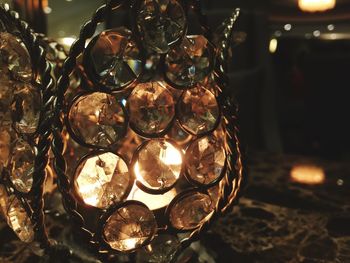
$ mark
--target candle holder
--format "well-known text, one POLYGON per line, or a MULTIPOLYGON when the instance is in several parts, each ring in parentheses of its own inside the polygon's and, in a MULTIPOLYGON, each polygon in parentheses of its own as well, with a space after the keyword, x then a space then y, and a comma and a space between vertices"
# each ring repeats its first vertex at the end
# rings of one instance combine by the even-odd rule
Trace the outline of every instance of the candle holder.
POLYGON ((90 20, 82 27, 79 38, 73 43, 68 57, 63 66, 63 73, 58 81, 52 148, 55 155, 54 165, 58 178, 58 184, 66 210, 77 225, 86 241, 101 254, 110 255, 137 252, 148 250, 150 257, 156 257, 157 243, 171 244, 166 255, 157 255, 165 262, 172 260, 177 253, 199 237, 219 215, 225 212, 237 201, 242 177, 242 167, 240 149, 237 133, 236 106, 227 94, 228 84, 226 73, 226 62, 234 24, 239 14, 237 9, 223 24, 223 32, 215 46, 212 40, 211 33, 200 7, 200 1, 144 1, 130 2, 124 1, 110 1, 98 9, 90 20), (107 15, 117 9, 123 8, 130 12, 130 28, 122 27, 106 30, 94 36, 97 25, 105 21, 107 15), (203 35, 187 35, 187 17, 191 9, 200 22, 203 35), (70 74, 79 68, 81 84, 77 89, 69 89, 70 74), (77 162, 75 170, 65 164, 73 160, 77 162), (68 147, 66 152, 64 145, 68 137, 68 147))
POLYGON ((39 43, 38 39, 26 22, 20 20, 17 13, 10 10, 8 5, 0 5, 0 124, 0 213, 21 240, 25 242, 38 241, 43 249, 49 248, 50 244, 46 231, 44 222, 43 205, 44 184, 46 179, 52 120, 52 104, 54 92, 54 82, 50 74, 51 69, 50 65, 46 60, 46 53, 39 43))

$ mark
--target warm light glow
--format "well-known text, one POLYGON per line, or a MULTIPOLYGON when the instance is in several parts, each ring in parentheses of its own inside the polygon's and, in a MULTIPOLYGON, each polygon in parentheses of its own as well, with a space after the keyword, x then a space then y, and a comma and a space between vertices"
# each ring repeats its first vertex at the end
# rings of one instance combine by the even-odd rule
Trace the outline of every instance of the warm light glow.
POLYGON ((59 38, 57 41, 58 43, 62 45, 66 48, 69 49, 70 47, 76 39, 73 37, 62 37, 64 38, 59 38))
POLYGON ((134 184, 132 189, 127 199, 128 200, 133 200, 143 202, 150 210, 154 210, 162 208, 170 204, 170 203, 177 194, 177 192, 174 188, 162 195, 155 195, 149 194, 145 192, 140 189, 134 184))
POLYGON ((135 248, 137 243, 139 242, 140 238, 128 238, 124 240, 123 239, 123 244, 126 250, 130 250, 135 248))
POLYGON ((269 49, 270 53, 275 53, 277 51, 278 43, 277 39, 274 38, 270 40, 269 49))
POLYGON ((181 165, 182 163, 182 156, 179 150, 174 147, 167 147, 166 150, 162 150, 161 154, 160 159, 164 164, 169 165, 181 165))
POLYGON ((142 157, 138 156, 133 168, 134 174, 138 182, 147 187, 157 189, 162 189, 167 187, 171 187, 178 179, 180 175, 181 171, 182 161, 182 157, 181 150, 178 149, 169 142, 164 142, 164 144, 161 144, 156 141, 150 141, 148 145, 140 151, 139 155, 144 156, 142 157), (154 162, 150 163, 146 160, 149 158, 153 158, 154 162))
POLYGON ((291 177, 292 181, 299 183, 313 185, 318 184, 322 184, 325 180, 325 175, 324 170, 320 167, 313 165, 296 165, 292 168, 291 173, 291 177))
POLYGON ((300 9, 305 12, 322 12, 334 8, 336 4, 336 0, 299 0, 298 3, 300 9))

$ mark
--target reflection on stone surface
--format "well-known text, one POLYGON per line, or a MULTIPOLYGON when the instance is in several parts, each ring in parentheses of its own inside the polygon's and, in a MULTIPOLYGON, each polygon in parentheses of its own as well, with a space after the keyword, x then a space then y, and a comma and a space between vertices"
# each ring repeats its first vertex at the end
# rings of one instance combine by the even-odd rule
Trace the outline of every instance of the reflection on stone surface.
POLYGON ((170 221, 173 227, 180 230, 190 230, 199 227, 202 222, 206 220, 204 219, 212 212, 214 208, 213 203, 209 195, 202 193, 198 192, 194 192, 186 195, 178 200, 172 207, 170 211, 170 221))
POLYGON ((137 132, 139 132, 150 135, 162 132, 167 128, 174 117, 175 113, 175 105, 172 95, 164 82, 149 82, 138 84, 129 97, 127 106, 130 117, 130 122, 137 132))
POLYGON ((140 52, 135 42, 132 38, 132 33, 127 28, 120 28, 104 31, 97 37, 96 41, 92 40, 92 46, 89 50, 89 54, 85 54, 92 64, 94 73, 97 74, 100 83, 111 90, 117 90, 131 83, 141 74, 142 68, 142 64, 140 52))
POLYGON ((135 157, 134 172, 137 180, 148 189, 157 190, 162 190, 173 186, 179 178, 182 168, 182 156, 180 151, 176 147, 166 140, 159 139, 155 140, 151 140, 145 143, 141 149, 137 152, 135 157))
POLYGON ((201 184, 206 185, 210 184, 216 181, 222 174, 224 168, 226 157, 225 151, 222 144, 213 136, 205 136, 191 143, 189 147, 186 152, 186 166, 187 176, 192 180, 196 182, 201 184))
POLYGON ((136 262, 139 263, 170 263, 173 258, 175 254, 180 247, 180 243, 177 237, 169 235, 157 235, 154 239, 150 244, 148 248, 150 251, 144 249, 137 251, 136 262))
POLYGON ((205 79, 209 74, 212 68, 213 55, 214 49, 205 37, 201 35, 196 36, 186 36, 180 46, 177 46, 170 50, 166 57, 165 61, 166 71, 166 75, 169 81, 174 84, 181 87, 189 87, 205 79))
POLYGON ((34 240, 34 234, 33 227, 28 216, 25 211, 20 202, 14 195, 9 196, 6 191, 4 187, 0 184, 0 215, 2 215, 7 222, 7 223, 13 230, 18 237, 20 239, 24 242, 30 242, 34 240))
POLYGON ((129 187, 130 179, 129 171, 126 163, 117 155, 110 152, 89 156, 78 167, 75 176, 75 184, 77 193, 86 204, 100 208, 106 208, 113 204, 121 201, 125 196, 129 187))
POLYGON ((324 183, 324 182, 326 178, 324 170, 322 168, 315 165, 309 164, 298 164, 300 165, 295 165, 291 170, 291 180, 295 182, 304 184, 315 185, 324 183))
POLYGON ((209 91, 202 87, 199 86, 192 89, 185 91, 179 102, 178 107, 179 121, 183 128, 189 132, 194 135, 200 135, 208 132, 212 130, 216 127, 220 113, 219 107, 216 100, 215 96, 209 91))
POLYGON ((28 193, 31 189, 33 181, 34 166, 34 162, 36 154, 35 148, 30 145, 26 142, 19 138, 14 144, 13 148, 11 152, 10 168, 10 178, 13 184, 17 190, 24 193, 28 193))
POLYGON ((143 0, 140 5, 140 9, 137 18, 137 23, 138 29, 141 33, 145 42, 146 47, 158 53, 167 53, 169 50, 169 46, 178 40, 184 33, 186 29, 186 22, 185 13, 178 0, 143 0))
POLYGON ((94 146, 107 147, 117 142, 124 135, 126 127, 124 112, 122 108, 118 103, 116 98, 113 96, 105 93, 97 92, 80 96, 73 104, 70 109, 68 117, 71 129, 76 136, 83 142, 94 146))
POLYGON ((42 106, 42 100, 41 95, 38 89, 30 84, 17 84, 13 87, 15 88, 14 97, 11 107, 12 114, 12 118, 16 131, 23 134, 32 134, 36 132, 38 128, 40 119, 40 115, 42 106))
POLYGON ((11 34, 6 32, 0 32, 0 72, 3 74, 9 74, 13 79, 28 82, 30 82, 32 77, 31 60, 28 52, 22 41, 21 42, 18 38, 11 34))
POLYGON ((154 216, 152 212, 146 207, 140 204, 132 203, 120 208, 109 217, 104 227, 103 232, 106 242, 114 249, 120 251, 128 251, 133 250, 140 247, 146 243, 146 242, 151 241, 155 234, 157 229, 157 224, 154 216))

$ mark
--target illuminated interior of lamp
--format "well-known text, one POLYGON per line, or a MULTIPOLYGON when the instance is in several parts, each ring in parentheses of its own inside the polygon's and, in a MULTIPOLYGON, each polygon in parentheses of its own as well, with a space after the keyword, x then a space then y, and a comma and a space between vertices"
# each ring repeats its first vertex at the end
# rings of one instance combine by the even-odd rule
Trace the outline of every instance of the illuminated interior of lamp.
POLYGON ((299 0, 298 3, 299 7, 302 11, 309 12, 320 12, 335 8, 336 2, 336 0, 299 0))
POLYGON ((145 192, 140 189, 134 184, 132 189, 127 199, 128 200, 133 200, 143 202, 150 210, 154 210, 159 209, 165 207, 170 204, 170 203, 177 194, 177 192, 175 188, 172 189, 162 195, 155 195, 149 194, 145 192))
POLYGON ((182 156, 179 150, 174 147, 167 147, 165 150, 161 149, 160 159, 164 164, 169 165, 181 165, 182 163, 182 156))
POLYGON ((291 173, 290 173, 292 181, 299 183, 311 185, 321 184, 324 183, 325 179, 325 174, 324 170, 320 167, 313 165, 307 165, 303 164, 305 165, 296 165, 291 169, 291 173))

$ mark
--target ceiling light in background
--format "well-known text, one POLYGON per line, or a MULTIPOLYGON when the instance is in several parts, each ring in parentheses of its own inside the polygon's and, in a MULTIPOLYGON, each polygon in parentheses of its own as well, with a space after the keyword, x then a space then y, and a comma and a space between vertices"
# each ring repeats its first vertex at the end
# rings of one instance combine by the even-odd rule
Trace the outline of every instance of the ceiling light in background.
POLYGON ((333 31, 335 28, 336 27, 332 24, 329 24, 327 27, 327 28, 329 31, 333 31))
POLYGON ((286 24, 285 23, 284 28, 286 31, 290 31, 292 29, 292 25, 290 24, 286 24))
POLYGON ((281 37, 282 36, 282 32, 278 30, 276 31, 275 31, 274 35, 277 37, 281 37))
POLYGON ((314 30, 316 31, 313 31, 313 36, 315 37, 319 37, 321 34, 322 33, 318 30, 314 30))
POLYGON ((299 8, 303 11, 306 12, 321 12, 332 9, 334 8, 336 4, 336 0, 299 0, 298 3, 299 8))

